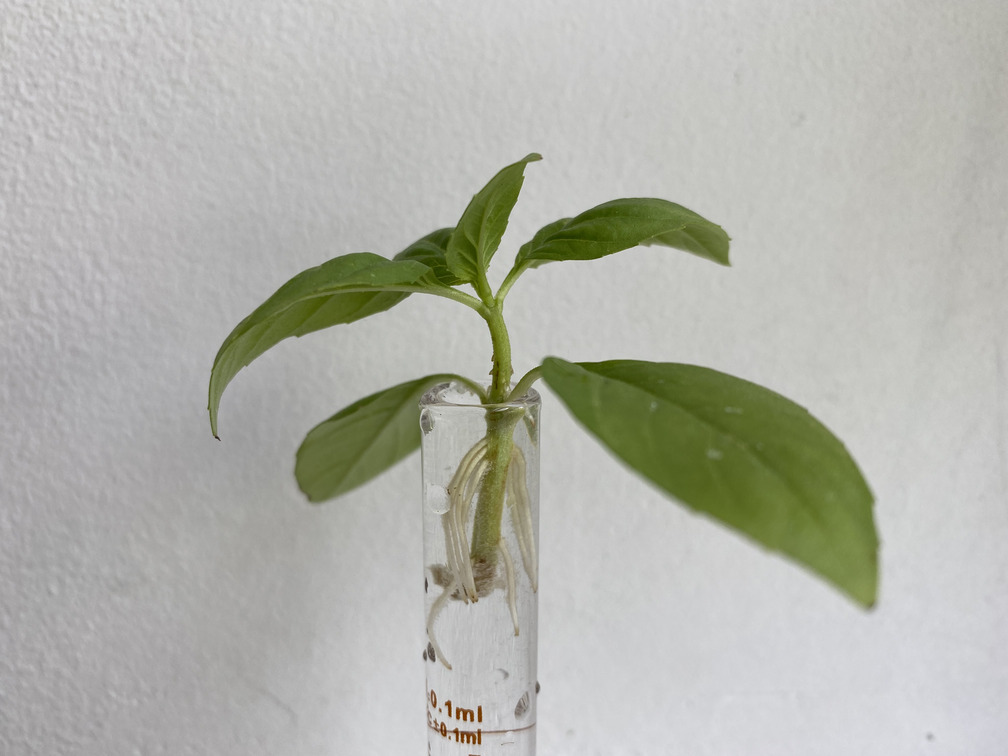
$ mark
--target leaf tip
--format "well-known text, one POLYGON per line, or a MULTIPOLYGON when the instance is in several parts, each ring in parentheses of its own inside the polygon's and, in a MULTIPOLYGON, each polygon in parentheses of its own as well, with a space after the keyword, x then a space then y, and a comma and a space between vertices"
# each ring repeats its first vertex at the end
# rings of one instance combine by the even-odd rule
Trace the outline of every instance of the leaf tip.
POLYGON ((209 418, 211 433, 215 439, 220 440, 218 432, 218 426, 217 409, 212 402, 208 405, 209 418))
POLYGON ((866 595, 853 597, 859 608, 866 612, 872 612, 876 607, 878 602, 877 593, 874 589, 871 593, 866 595))
POLYGON ((867 612, 874 610, 878 602, 879 574, 877 566, 877 558, 871 560, 871 566, 867 574, 855 583, 839 587, 857 604, 859 608, 867 612))
POLYGON ((315 496, 309 491, 309 487, 306 482, 302 479, 300 471, 301 453, 300 448, 296 456, 295 469, 295 479, 298 488, 310 504, 316 505, 321 503, 322 499, 315 496))

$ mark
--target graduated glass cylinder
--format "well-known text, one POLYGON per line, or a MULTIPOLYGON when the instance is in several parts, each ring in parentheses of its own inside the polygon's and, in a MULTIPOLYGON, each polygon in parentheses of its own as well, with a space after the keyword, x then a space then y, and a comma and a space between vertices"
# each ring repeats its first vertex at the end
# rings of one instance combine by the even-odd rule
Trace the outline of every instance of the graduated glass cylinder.
POLYGON ((429 756, 481 756, 495 754, 534 756, 536 735, 539 452, 538 448, 539 396, 534 390, 517 401, 482 407, 474 393, 457 384, 442 384, 431 389, 421 400, 425 608, 427 643, 425 651, 429 756))

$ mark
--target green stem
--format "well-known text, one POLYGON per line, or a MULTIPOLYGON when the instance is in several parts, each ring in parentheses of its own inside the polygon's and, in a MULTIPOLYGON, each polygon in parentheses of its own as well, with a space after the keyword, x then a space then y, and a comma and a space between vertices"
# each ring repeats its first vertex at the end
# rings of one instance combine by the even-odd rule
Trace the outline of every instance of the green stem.
POLYGON ((501 307, 506 296, 518 278, 526 268, 523 266, 516 264, 509 272, 499 288, 495 297, 495 301, 498 307, 501 307))
POLYGON ((541 376, 542 370, 542 365, 533 368, 526 373, 518 382, 512 390, 507 399, 509 401, 515 401, 526 395, 533 385, 541 376))
MULTIPOLYGON (((485 317, 485 306, 481 300, 467 293, 448 286, 423 286, 407 284, 403 285, 389 285, 381 288, 385 291, 395 291, 407 293, 421 293, 435 295, 455 301, 469 307, 485 317)), ((341 293, 366 292, 374 292, 374 287, 340 289, 341 293)))
POLYGON ((486 458, 489 464, 479 492, 474 518, 470 557, 478 594, 483 595, 485 589, 491 587, 494 578, 500 540, 508 469, 514 446, 513 433, 515 426, 522 416, 522 411, 492 409, 487 411, 487 447, 486 458))
MULTIPOLYGON (((478 594, 490 589, 495 574, 500 540, 508 469, 514 445, 513 432, 522 412, 489 407, 486 414, 487 434, 487 458, 489 465, 479 492, 474 518, 470 555, 478 594)), ((489 327, 493 350, 491 382, 487 397, 487 405, 504 404, 508 397, 512 372, 510 340, 499 304, 490 296, 484 298, 485 308, 482 313, 489 327)))
POLYGON ((510 340, 501 310, 495 306, 488 306, 484 316, 489 327, 493 351, 490 389, 488 393, 488 403, 493 404, 503 403, 507 398, 513 369, 512 369, 510 340))

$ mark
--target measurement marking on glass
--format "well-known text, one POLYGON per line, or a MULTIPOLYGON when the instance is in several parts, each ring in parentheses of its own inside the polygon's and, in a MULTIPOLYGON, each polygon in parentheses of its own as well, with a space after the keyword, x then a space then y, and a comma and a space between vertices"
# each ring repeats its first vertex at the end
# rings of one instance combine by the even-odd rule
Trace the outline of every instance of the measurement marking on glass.
POLYGON ((428 695, 430 707, 427 712, 428 726, 443 737, 458 743, 473 745, 482 745, 482 727, 472 731, 463 730, 456 726, 449 726, 455 722, 483 723, 483 706, 478 704, 475 708, 458 706, 449 699, 440 702, 433 688, 428 695), (433 715, 432 710, 436 711, 437 715, 445 717, 444 721, 433 715))

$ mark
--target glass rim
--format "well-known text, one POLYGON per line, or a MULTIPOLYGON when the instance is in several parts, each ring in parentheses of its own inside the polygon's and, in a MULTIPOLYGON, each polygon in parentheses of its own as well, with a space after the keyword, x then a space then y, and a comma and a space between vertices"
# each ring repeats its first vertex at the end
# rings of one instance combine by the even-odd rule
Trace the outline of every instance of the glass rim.
POLYGON ((505 402, 484 404, 479 402, 479 397, 470 387, 461 382, 452 380, 441 382, 433 386, 424 393, 419 402, 420 408, 440 407, 479 410, 484 411, 488 410, 518 408, 526 408, 541 405, 541 396, 534 388, 530 388, 523 396, 505 402), (450 389, 455 389, 471 397, 473 401, 469 402, 447 400, 442 395, 450 389))

